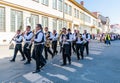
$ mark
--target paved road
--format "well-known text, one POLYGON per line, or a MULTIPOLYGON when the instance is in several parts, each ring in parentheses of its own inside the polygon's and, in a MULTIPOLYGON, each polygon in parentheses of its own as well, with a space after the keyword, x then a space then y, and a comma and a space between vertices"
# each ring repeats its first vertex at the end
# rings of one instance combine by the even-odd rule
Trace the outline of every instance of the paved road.
POLYGON ((9 63, 9 60, 12 54, 12 50, 10 51, 3 46, 4 47, 0 47, 1 52, 0 65, 0 83, 11 83, 9 82, 18 83, 120 83, 120 48, 120 41, 113 41, 111 46, 107 46, 101 43, 95 42, 97 41, 92 41, 90 44, 90 56, 86 57, 85 60, 80 60, 79 62, 76 58, 76 55, 72 55, 72 65, 70 65, 63 67, 60 66, 61 62, 61 56, 60 54, 56 56, 53 60, 49 59, 46 66, 43 69, 39 74, 32 74, 31 71, 33 71, 35 67, 35 63, 36 62, 32 61, 32 64, 26 66, 22 64, 25 63, 20 61, 20 55, 17 59, 15 63, 9 63), (2 55, 4 54, 5 56, 2 55))

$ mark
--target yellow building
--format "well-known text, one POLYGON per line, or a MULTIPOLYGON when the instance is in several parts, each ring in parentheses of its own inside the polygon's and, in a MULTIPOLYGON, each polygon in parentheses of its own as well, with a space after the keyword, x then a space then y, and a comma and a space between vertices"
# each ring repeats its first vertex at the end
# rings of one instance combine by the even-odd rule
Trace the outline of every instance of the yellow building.
POLYGON ((73 32, 74 29, 79 29, 82 34, 84 30, 86 30, 90 33, 92 33, 96 34, 97 32, 97 17, 95 16, 83 6, 78 3, 74 0, 0 0, 0 44, 8 44, 10 40, 14 35, 16 30, 19 29, 25 30, 25 27, 28 25, 32 26, 33 30, 34 29, 36 24, 39 23, 41 23, 43 27, 48 26, 50 31, 51 31, 54 29, 56 29, 59 33, 59 30, 63 27, 71 28, 73 32))

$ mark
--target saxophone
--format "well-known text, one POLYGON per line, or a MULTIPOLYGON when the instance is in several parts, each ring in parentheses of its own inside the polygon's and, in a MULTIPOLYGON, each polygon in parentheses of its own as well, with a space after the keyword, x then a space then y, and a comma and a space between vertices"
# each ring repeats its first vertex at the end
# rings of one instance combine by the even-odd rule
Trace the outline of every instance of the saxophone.
POLYGON ((50 47, 51 41, 49 38, 50 36, 49 32, 48 34, 47 32, 46 37, 45 46, 48 47, 50 47))

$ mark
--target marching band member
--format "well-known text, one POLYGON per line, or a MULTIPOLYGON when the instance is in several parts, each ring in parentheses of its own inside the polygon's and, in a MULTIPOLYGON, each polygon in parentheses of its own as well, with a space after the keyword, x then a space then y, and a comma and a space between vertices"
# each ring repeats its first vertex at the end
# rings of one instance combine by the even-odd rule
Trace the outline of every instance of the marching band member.
POLYGON ((67 35, 68 34, 69 35, 71 39, 70 44, 70 56, 72 54, 71 49, 72 51, 71 44, 72 46, 73 36, 71 32, 71 29, 68 29, 67 35))
POLYGON ((45 58, 47 61, 48 57, 48 51, 52 56, 53 59, 54 55, 50 49, 50 45, 52 38, 53 37, 51 32, 49 30, 48 32, 48 27, 45 27, 45 34, 46 38, 44 52, 45 50, 45 58))
POLYGON ((45 38, 44 37, 44 33, 43 33, 41 24, 37 24, 36 29, 36 31, 35 38, 30 41, 33 42, 34 42, 34 47, 32 57, 36 62, 36 70, 32 72, 34 73, 36 73, 40 72, 40 69, 46 64, 46 60, 44 58, 42 54, 44 47, 44 42, 45 38))
POLYGON ((63 66, 67 64, 66 62, 66 58, 68 58, 69 64, 71 64, 71 51, 70 53, 71 48, 71 44, 72 38, 69 33, 67 34, 66 28, 61 29, 63 30, 63 34, 61 35, 60 40, 62 43, 63 49, 62 50, 63 64, 60 66, 63 66))
POLYGON ((22 48, 22 44, 23 38, 21 34, 21 30, 17 30, 16 35, 17 33, 16 37, 15 37, 11 40, 14 40, 16 43, 14 51, 14 55, 12 59, 12 60, 9 61, 14 62, 15 62, 16 54, 17 56, 17 54, 19 50, 21 54, 23 59, 20 61, 24 61, 25 59, 24 52, 23 54, 22 48))
POLYGON ((84 30, 84 32, 82 36, 85 41, 84 48, 86 48, 86 52, 88 56, 89 54, 89 44, 90 38, 90 34, 86 32, 88 31, 84 30))
POLYGON ((79 32, 78 30, 77 32, 77 36, 75 37, 76 41, 76 49, 77 55, 77 59, 80 60, 80 56, 81 54, 81 59, 85 58, 84 57, 83 55, 84 49, 84 44, 82 36, 79 32))
POLYGON ((76 53, 76 40, 73 39, 76 39, 77 34, 77 30, 74 30, 73 36, 72 47, 74 53, 76 53))
POLYGON ((27 62, 24 64, 30 64, 31 58, 31 51, 32 43, 30 46, 29 45, 33 36, 33 32, 31 30, 31 26, 27 26, 26 28, 26 32, 24 34, 24 38, 25 42, 24 47, 24 53, 27 59, 27 62), (28 48, 27 49, 28 46, 30 47, 28 48))
POLYGON ((58 35, 56 31, 57 30, 53 30, 53 34, 52 41, 52 45, 53 53, 54 55, 58 53, 57 49, 57 45, 58 35))

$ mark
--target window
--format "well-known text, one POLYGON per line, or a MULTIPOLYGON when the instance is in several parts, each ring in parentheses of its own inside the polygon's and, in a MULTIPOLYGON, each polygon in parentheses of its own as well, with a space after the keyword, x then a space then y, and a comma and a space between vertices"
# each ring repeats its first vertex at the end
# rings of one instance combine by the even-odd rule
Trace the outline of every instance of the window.
POLYGON ((44 27, 48 27, 48 17, 44 17, 43 15, 42 20, 42 26, 44 27))
POLYGON ((91 23, 91 19, 90 16, 86 15, 85 16, 85 21, 89 23, 91 23))
POLYGON ((58 0, 58 10, 62 12, 63 11, 62 0, 58 0))
POLYGON ((76 17, 77 13, 76 15, 77 12, 75 7, 74 10, 74 17, 76 17))
POLYGON ((72 15, 72 6, 69 5, 68 12, 69 15, 72 15))
POLYGON ((79 20, 79 10, 77 10, 77 14, 76 16, 79 20))
POLYGON ((14 32, 18 29, 22 30, 23 28, 23 12, 14 10, 11 10, 11 32, 14 32))
POLYGON ((57 20, 55 19, 53 19, 53 30, 57 30, 57 20))
POLYGON ((65 2, 64 7, 64 11, 66 15, 68 12, 68 6, 65 2))
POLYGON ((53 9, 57 9, 57 0, 53 0, 53 9))
POLYGON ((64 27, 66 28, 70 28, 68 27, 67 26, 67 21, 64 21, 64 27))
POLYGON ((39 0, 38 0, 34 0, 32 1, 39 2, 39 0))
POLYGON ((48 5, 48 0, 42 0, 42 4, 46 5, 47 7, 48 5))
POLYGON ((4 7, 0 7, 0 32, 4 32, 5 30, 5 8, 4 7))
POLYGON ((39 22, 39 16, 37 15, 33 15, 32 13, 31 18, 31 28, 34 29, 35 29, 37 23, 38 25, 39 22))
POLYGON ((85 21, 85 14, 81 12, 80 13, 80 19, 83 21, 85 21))
POLYGON ((63 23, 62 22, 64 21, 60 20, 58 22, 58 31, 62 30, 63 26, 63 23))
POLYGON ((93 21, 93 25, 97 26, 97 22, 94 18, 93 21))

